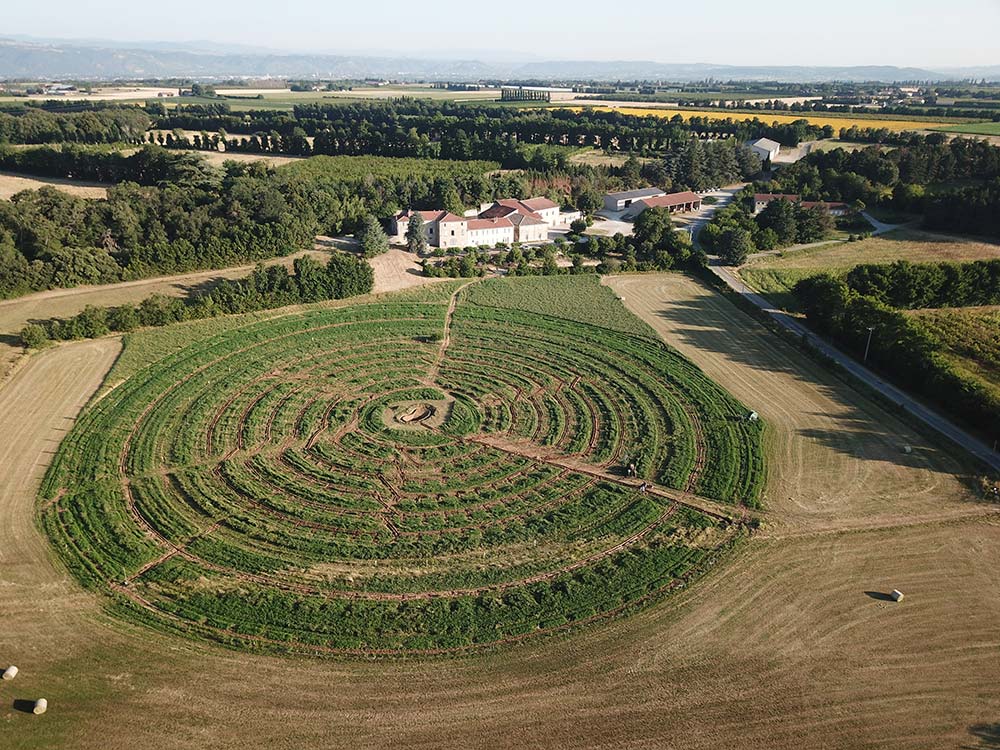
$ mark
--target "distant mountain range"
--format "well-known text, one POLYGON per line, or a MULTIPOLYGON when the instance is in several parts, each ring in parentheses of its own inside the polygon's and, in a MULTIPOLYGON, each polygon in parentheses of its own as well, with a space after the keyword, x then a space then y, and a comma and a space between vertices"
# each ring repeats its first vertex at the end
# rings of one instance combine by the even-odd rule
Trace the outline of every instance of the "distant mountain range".
POLYGON ((550 61, 512 62, 446 58, 313 53, 294 54, 237 45, 220 45, 209 42, 139 42, 131 44, 101 40, 49 41, 22 37, 0 39, 0 79, 92 79, 189 77, 210 78, 241 77, 276 77, 334 79, 384 78, 398 80, 436 80, 469 81, 484 79, 531 80, 637 80, 692 81, 708 79, 802 82, 811 81, 929 81, 960 80, 968 77, 1000 79, 1000 66, 949 69, 940 71, 909 67, 881 66, 739 66, 708 64, 670 64, 648 61, 550 61))

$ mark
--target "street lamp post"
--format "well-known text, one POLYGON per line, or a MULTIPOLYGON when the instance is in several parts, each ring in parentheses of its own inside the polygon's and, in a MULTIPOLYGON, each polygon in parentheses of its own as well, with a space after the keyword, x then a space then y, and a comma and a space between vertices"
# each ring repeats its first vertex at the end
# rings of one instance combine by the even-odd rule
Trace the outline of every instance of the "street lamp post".
POLYGON ((875 327, 870 325, 867 329, 868 331, 868 336, 865 350, 864 355, 863 362, 867 362, 873 332, 875 327))

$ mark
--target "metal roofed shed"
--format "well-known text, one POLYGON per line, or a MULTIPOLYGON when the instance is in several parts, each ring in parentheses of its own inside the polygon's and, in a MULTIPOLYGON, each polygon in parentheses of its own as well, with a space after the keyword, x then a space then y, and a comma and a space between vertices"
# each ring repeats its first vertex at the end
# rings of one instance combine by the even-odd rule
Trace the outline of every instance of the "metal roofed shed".
POLYGON ((750 148, 758 157, 762 161, 772 160, 780 154, 780 144, 772 139, 765 138, 761 138, 748 145, 750 148))
POLYGON ((623 211, 637 201, 647 198, 657 197, 666 195, 666 191, 653 187, 606 194, 604 198, 604 209, 608 211, 617 212, 623 211))

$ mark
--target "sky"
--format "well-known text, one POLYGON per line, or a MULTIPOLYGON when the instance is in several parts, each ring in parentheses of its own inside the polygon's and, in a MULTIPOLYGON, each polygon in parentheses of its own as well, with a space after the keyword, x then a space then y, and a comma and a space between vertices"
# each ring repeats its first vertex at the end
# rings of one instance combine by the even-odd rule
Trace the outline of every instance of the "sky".
POLYGON ((491 60, 649 60, 668 63, 705 62, 740 65, 891 65, 929 67, 1000 65, 1000 0, 833 0, 829 2, 774 0, 756 3, 745 0, 635 0, 619 3, 600 0, 524 3, 442 0, 370 0, 361 3, 339 0, 213 0, 171 0, 167 3, 145 3, 132 0, 47 0, 40 6, 25 2, 4 3, 0 35, 20 34, 46 38, 189 42, 198 40, 263 47, 283 51, 384 54, 491 60), (474 40, 467 33, 477 29, 474 40))

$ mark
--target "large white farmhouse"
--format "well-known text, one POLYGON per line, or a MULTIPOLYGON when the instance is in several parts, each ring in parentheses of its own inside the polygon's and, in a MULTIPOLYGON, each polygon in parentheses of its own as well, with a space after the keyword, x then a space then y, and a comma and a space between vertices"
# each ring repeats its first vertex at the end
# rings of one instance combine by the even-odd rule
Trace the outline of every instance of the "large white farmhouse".
MULTIPOLYGON (((547 241, 549 228, 580 216, 561 214, 557 204, 546 198, 539 197, 525 200, 513 199, 503 199, 481 206, 478 216, 461 216, 445 211, 418 211, 423 218, 425 235, 429 246, 441 248, 463 247, 518 242, 530 243, 547 241)), ((405 244, 409 221, 415 212, 409 210, 400 212, 392 219, 390 241, 399 244, 405 244)))

